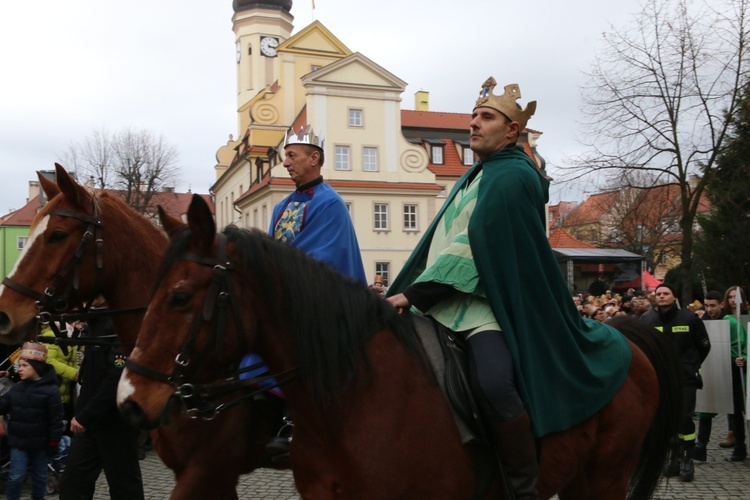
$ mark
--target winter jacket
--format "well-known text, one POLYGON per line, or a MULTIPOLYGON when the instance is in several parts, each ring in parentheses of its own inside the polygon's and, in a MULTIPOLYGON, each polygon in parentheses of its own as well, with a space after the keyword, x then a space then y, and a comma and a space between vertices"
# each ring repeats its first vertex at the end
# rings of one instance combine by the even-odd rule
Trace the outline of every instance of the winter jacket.
MULTIPOLYGON (((127 425, 126 421, 117 408, 116 401, 117 386, 124 367, 125 358, 116 347, 109 345, 85 345, 83 359, 79 373, 80 391, 75 404, 75 419, 88 430, 93 430, 127 425)), ((90 320, 88 325, 81 330, 81 338, 95 338, 105 335, 114 335, 114 328, 110 318, 104 317, 90 320)))
POLYGON ((644 314, 641 319, 661 332, 667 335, 674 344, 678 352, 682 367, 682 378, 684 384, 700 388, 702 387, 702 381, 699 375, 700 366, 709 353, 711 346, 705 326, 702 320, 694 313, 685 309, 680 309, 673 305, 664 311, 650 311, 644 314))
POLYGON ((50 444, 59 442, 64 430, 63 415, 63 410, 60 393, 56 382, 56 373, 49 364, 38 380, 23 380, 15 384, 7 393, 0 397, 0 414, 9 414, 8 425, 8 446, 23 450, 33 450, 46 449, 50 444))
MULTIPOLYGON (((77 346, 67 346, 67 356, 63 351, 60 346, 53 344, 47 344, 47 363, 53 366, 58 378, 58 384, 60 391, 63 404, 68 404, 71 400, 75 380, 78 373, 77 346)), ((54 333, 48 326, 42 333, 42 337, 54 337, 54 333)))

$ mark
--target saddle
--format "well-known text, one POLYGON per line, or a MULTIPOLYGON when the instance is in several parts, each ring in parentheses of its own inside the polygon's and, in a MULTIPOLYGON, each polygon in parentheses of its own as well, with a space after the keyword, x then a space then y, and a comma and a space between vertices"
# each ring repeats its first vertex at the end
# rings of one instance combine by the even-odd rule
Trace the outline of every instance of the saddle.
POLYGON ((468 354, 465 340, 430 317, 411 314, 412 321, 437 380, 448 402, 459 432, 462 445, 477 444, 483 452, 478 457, 475 470, 476 486, 473 498, 483 498, 492 481, 493 471, 498 467, 503 475, 502 466, 494 455, 494 445, 490 437, 490 432, 484 421, 478 404, 471 390, 468 371, 469 367, 468 354))

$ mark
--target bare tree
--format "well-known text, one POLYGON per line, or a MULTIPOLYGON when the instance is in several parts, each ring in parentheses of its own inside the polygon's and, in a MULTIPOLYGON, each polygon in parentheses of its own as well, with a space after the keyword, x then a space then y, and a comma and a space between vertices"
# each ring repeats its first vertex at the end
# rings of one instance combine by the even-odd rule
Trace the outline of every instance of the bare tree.
POLYGON ((609 236, 605 241, 605 246, 620 248, 645 256, 647 268, 652 272, 674 244, 676 236, 680 233, 679 222, 680 218, 679 207, 674 203, 678 198, 679 188, 675 183, 643 189, 632 186, 617 190, 607 213, 610 231, 609 236))
POLYGON ((160 191, 166 186, 175 184, 178 178, 177 151, 163 136, 155 137, 153 133, 145 129, 141 130, 124 129, 113 134, 103 130, 96 130, 80 143, 71 145, 65 157, 66 161, 81 177, 93 177, 96 187, 103 189, 115 189, 120 191, 125 201, 137 210, 144 213, 149 209, 154 194, 160 191))
POLYGON ((582 90, 583 106, 589 120, 583 125, 587 153, 574 159, 571 167, 562 167, 561 180, 570 182, 592 174, 601 180, 639 187, 629 174, 636 171, 648 172, 658 184, 675 183, 679 188, 679 224, 682 232, 681 255, 682 298, 688 301, 690 293, 694 222, 700 199, 716 167, 716 160, 724 145, 731 120, 738 110, 738 101, 748 77, 748 0, 720 0, 691 2, 687 0, 647 0, 641 12, 635 16, 630 28, 619 30, 614 27, 604 35, 604 48, 593 64, 588 85, 582 90))

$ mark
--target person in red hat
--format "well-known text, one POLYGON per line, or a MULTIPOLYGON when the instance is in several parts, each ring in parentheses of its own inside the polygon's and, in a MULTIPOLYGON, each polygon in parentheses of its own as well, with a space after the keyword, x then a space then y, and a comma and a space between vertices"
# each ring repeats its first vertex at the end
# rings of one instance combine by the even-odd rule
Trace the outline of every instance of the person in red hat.
POLYGON ((21 380, 6 393, 0 397, 0 414, 10 415, 7 437, 10 450, 10 465, 6 487, 6 493, 9 500, 20 499, 27 469, 31 469, 33 499, 44 499, 46 492, 48 459, 55 455, 64 430, 62 401, 54 369, 46 363, 47 354, 46 345, 28 342, 23 344, 19 358, 17 370, 21 380))

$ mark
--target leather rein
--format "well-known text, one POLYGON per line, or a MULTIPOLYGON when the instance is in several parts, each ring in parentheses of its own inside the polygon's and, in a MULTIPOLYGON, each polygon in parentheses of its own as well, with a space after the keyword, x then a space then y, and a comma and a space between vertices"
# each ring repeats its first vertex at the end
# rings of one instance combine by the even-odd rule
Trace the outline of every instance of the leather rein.
POLYGON ((76 219, 84 223, 86 227, 74 253, 64 266, 56 273, 50 285, 41 292, 7 277, 2 280, 2 284, 25 296, 35 300, 38 311, 37 320, 40 326, 49 326, 55 334, 55 338, 65 342, 59 342, 64 345, 71 343, 56 325, 55 321, 68 322, 78 319, 85 319, 97 316, 107 316, 144 311, 145 307, 115 310, 90 311, 91 306, 98 293, 74 306, 79 309, 74 310, 70 303, 71 293, 80 290, 80 272, 83 266, 83 259, 87 248, 93 240, 95 247, 95 290, 100 290, 104 263, 103 259, 104 245, 102 230, 105 224, 101 216, 100 199, 94 195, 93 200, 93 213, 89 215, 73 211, 60 209, 52 210, 49 214, 76 219))
POLYGON ((181 400, 190 418, 213 419, 217 414, 279 386, 295 378, 296 367, 283 372, 244 379, 240 379, 240 374, 264 367, 264 363, 257 363, 236 371, 231 376, 205 384, 197 384, 190 382, 198 369, 206 360, 212 348, 219 359, 223 359, 227 316, 231 310, 240 346, 240 352, 249 353, 245 337, 245 329, 240 313, 239 302, 231 287, 230 276, 235 267, 228 259, 226 235, 219 233, 217 237, 218 257, 203 257, 193 253, 186 253, 180 260, 189 261, 212 268, 212 279, 207 291, 200 314, 196 314, 184 344, 174 360, 171 373, 161 372, 127 358, 125 364, 128 369, 149 379, 168 384, 175 388, 175 396, 181 400), (211 326, 211 334, 204 347, 196 353, 195 345, 199 333, 206 325, 211 326), (217 400, 240 391, 245 394, 232 400, 215 404, 217 400), (256 390, 258 386, 271 380, 275 381, 256 390))

